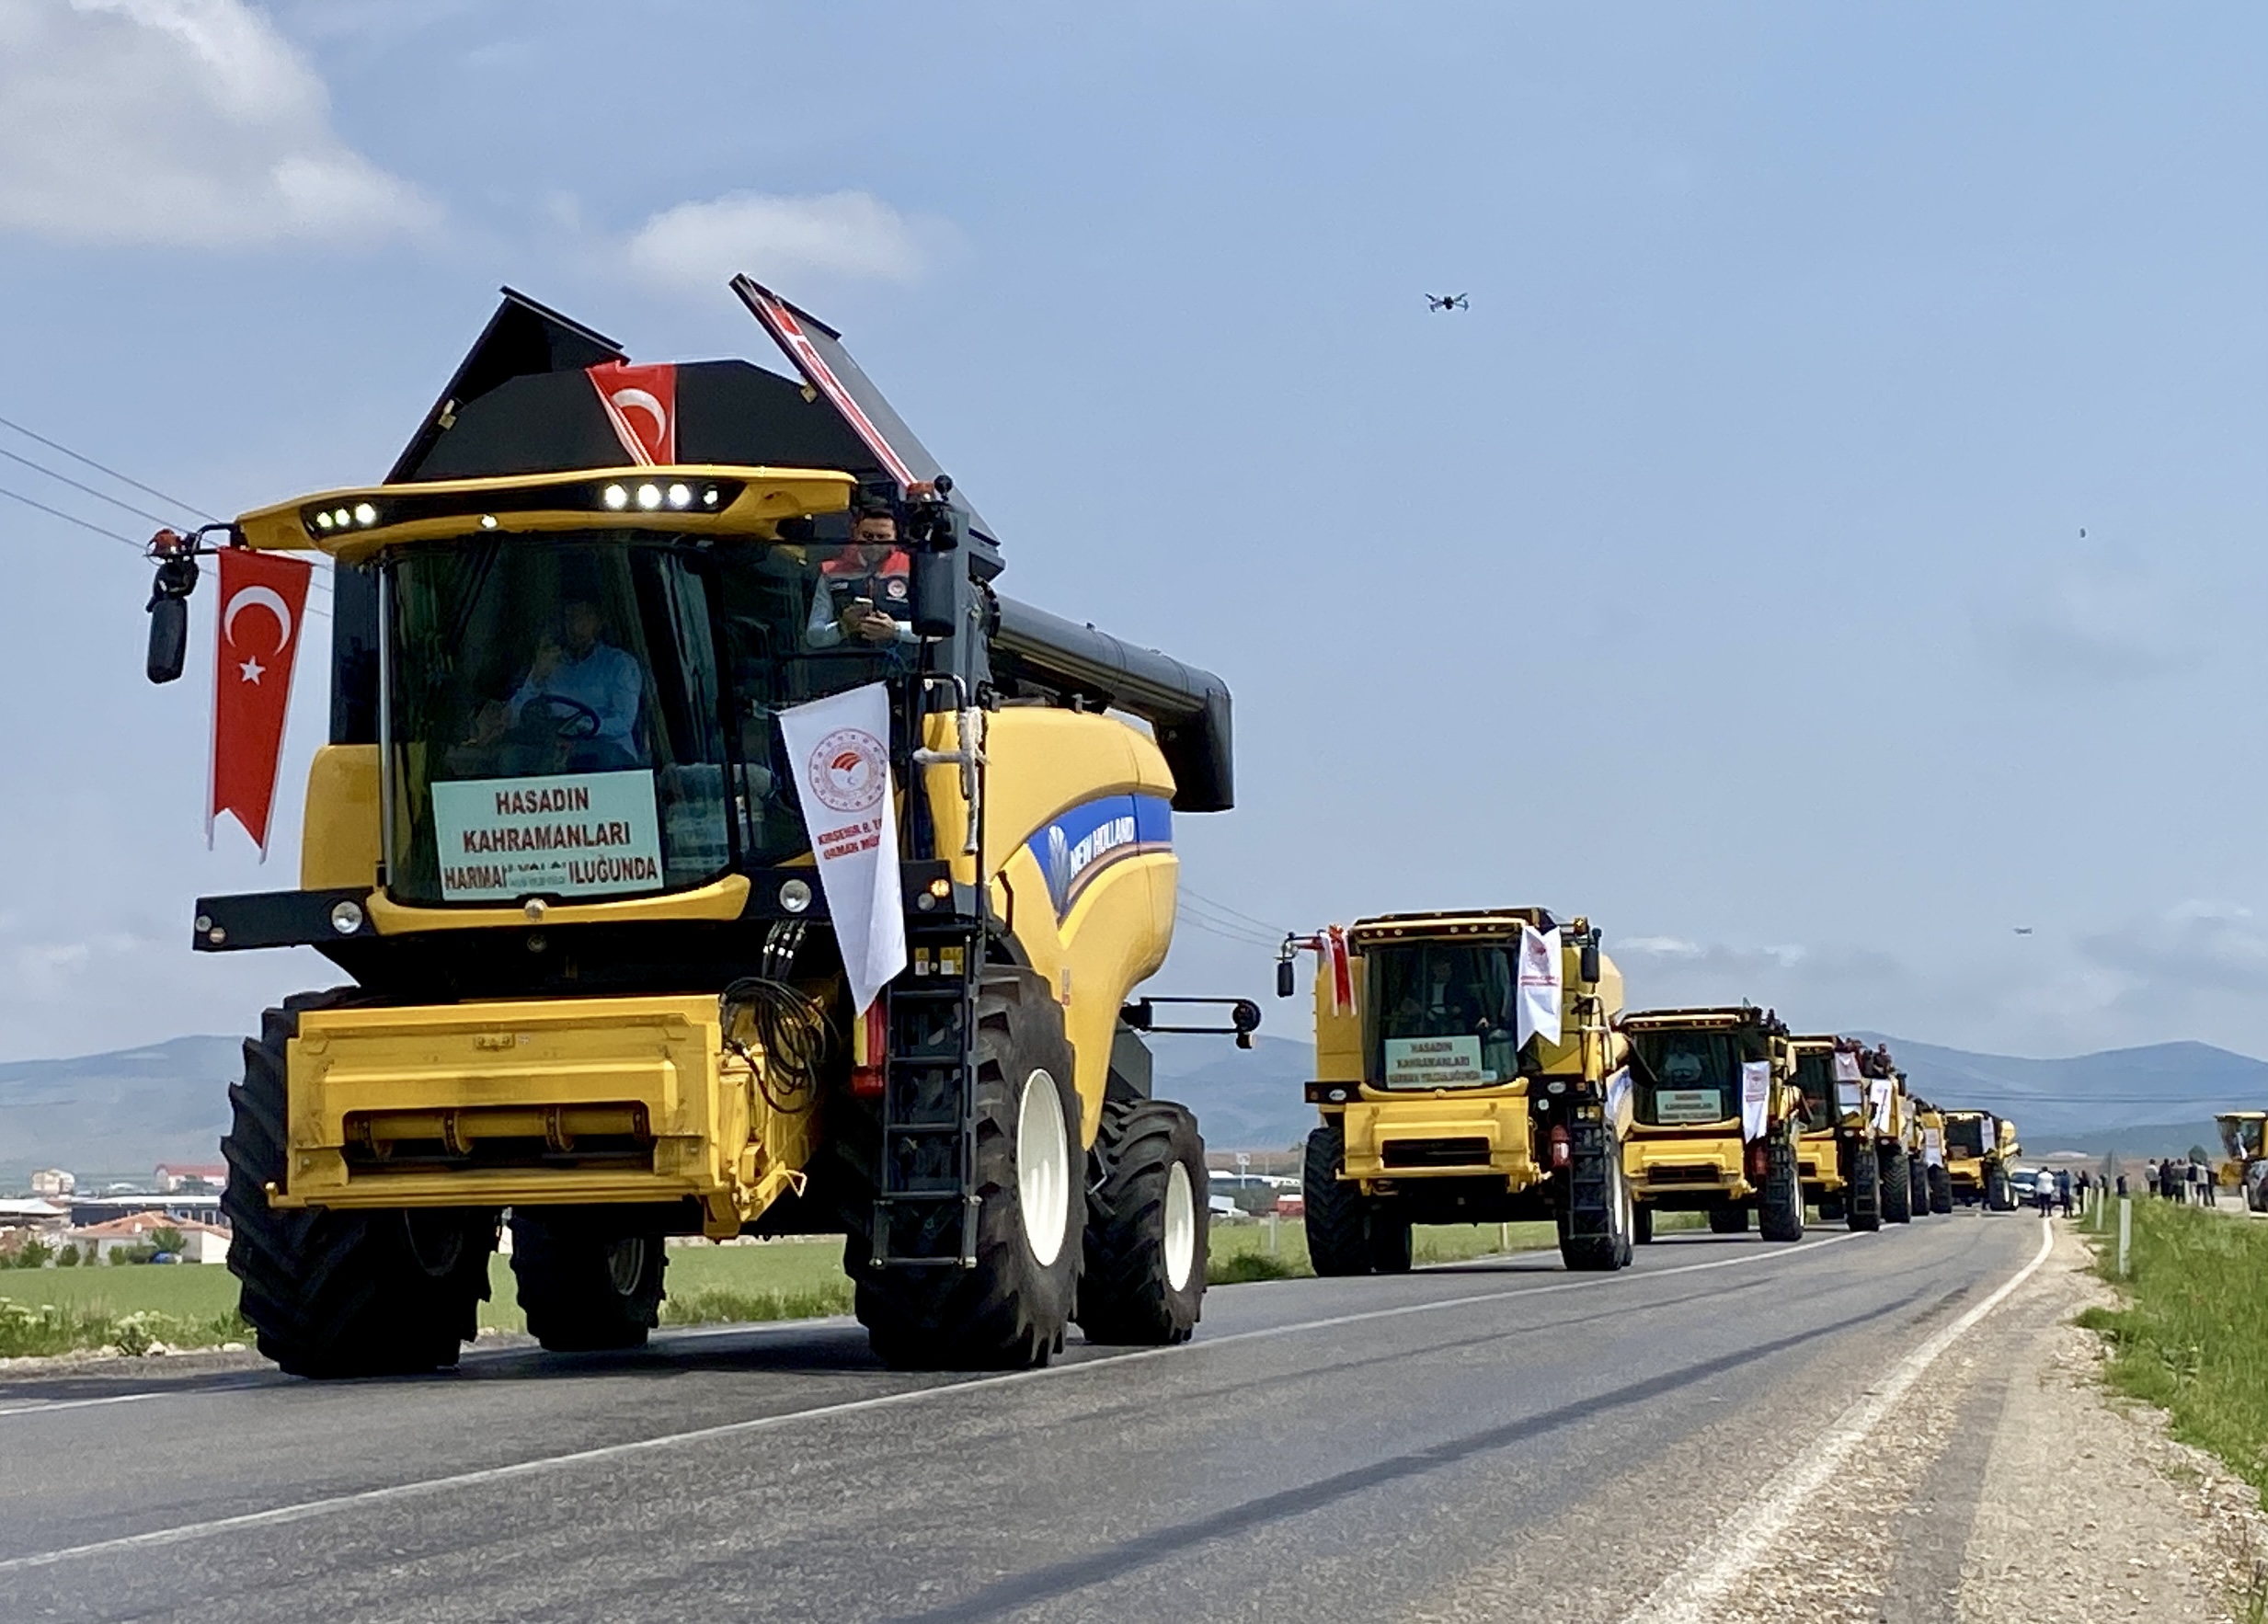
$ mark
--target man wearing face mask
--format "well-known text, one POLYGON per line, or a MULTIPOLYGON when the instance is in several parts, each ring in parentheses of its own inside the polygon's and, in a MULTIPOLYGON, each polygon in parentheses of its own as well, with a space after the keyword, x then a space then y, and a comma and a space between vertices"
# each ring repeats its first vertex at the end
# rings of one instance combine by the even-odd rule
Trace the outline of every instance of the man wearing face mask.
POLYGON ((820 574, 806 629, 806 645, 811 648, 868 647, 916 642, 910 617, 911 560, 899 543, 897 520, 888 509, 870 502, 854 510, 850 544, 820 564, 820 574))

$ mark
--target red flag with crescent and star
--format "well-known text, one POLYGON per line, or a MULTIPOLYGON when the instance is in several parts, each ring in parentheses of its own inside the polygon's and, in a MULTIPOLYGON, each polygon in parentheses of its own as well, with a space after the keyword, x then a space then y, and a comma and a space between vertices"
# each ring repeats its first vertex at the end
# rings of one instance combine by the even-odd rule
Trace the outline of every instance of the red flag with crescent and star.
POLYGON ((670 363, 641 365, 612 360, 588 368, 587 372, 624 452, 640 465, 667 465, 677 462, 676 406, 676 366, 670 363))
POLYGON ((208 840, 221 813, 232 814, 265 856, 292 674, 312 572, 311 563, 300 558, 233 547, 220 551, 216 680, 208 840))

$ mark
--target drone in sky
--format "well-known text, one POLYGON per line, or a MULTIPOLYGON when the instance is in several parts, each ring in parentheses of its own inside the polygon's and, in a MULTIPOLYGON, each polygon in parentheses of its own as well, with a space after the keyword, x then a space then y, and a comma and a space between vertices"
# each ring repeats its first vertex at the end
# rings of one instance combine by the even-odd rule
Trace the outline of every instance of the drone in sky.
POLYGON ((1429 311, 1464 310, 1469 308, 1466 293, 1456 293, 1448 295, 1426 295, 1429 311))
POLYGON ((2013 927, 2014 933, 2020 936, 2029 936, 2033 934, 2033 928, 2027 926, 2013 927))

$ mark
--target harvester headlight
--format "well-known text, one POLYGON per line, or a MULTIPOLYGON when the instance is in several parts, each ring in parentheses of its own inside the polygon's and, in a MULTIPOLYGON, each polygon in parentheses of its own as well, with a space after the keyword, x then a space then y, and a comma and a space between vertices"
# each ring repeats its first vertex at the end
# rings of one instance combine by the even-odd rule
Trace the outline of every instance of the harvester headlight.
POLYGON ((626 508, 629 502, 629 494, 625 487, 618 484, 612 484, 604 487, 601 498, 607 509, 613 510, 621 510, 626 508))
POLYGON ((499 521, 494 514, 482 514, 479 522, 481 528, 486 531, 491 531, 498 528, 499 521))
POLYGON ((352 522, 353 514, 347 509, 343 507, 333 511, 332 517, 335 524, 342 529, 348 526, 352 522))
POLYGON ((357 524, 366 527, 372 525, 376 522, 378 516, 377 510, 372 503, 365 501, 357 505, 353 510, 353 518, 357 524))
POLYGON ((342 899, 334 905, 329 913, 329 921, 335 932, 343 936, 353 935, 361 929, 365 921, 365 914, 361 905, 351 899, 342 899))
POLYGON ((702 499, 704 506, 713 508, 716 506, 719 500, 719 491, 715 486, 704 487, 702 499))
POLYGON ((315 517, 315 522, 318 528, 324 531, 331 531, 334 527, 334 521, 330 513, 326 511, 318 513, 315 517))
POLYGON ((779 903, 787 912, 798 914, 808 909, 812 900, 812 893, 809 885, 800 878, 790 878, 781 885, 778 895, 779 903))
POLYGON ((666 493, 667 503, 671 509, 680 509, 689 508, 693 500, 693 494, 689 486, 681 483, 670 485, 666 493))
POLYGON ((663 493, 659 486, 651 484, 641 484, 636 490, 636 502, 639 509, 649 511, 659 509, 663 503, 663 493))

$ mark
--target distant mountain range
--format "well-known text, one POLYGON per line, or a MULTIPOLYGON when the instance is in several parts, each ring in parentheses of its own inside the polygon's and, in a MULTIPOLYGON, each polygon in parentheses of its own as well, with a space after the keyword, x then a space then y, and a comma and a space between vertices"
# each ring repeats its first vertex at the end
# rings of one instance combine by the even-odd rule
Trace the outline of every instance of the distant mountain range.
MULTIPOLYGON (((2210 1117, 2218 1110, 2268 1107, 2268 1063, 2199 1043, 2174 1043, 2047 1060, 1977 1054, 1888 1035, 1886 1040, 1919 1093, 1941 1105, 1984 1107, 2013 1117, 2030 1153, 2068 1149, 2155 1156, 2217 1143, 2210 1117)), ((109 1180, 144 1179, 160 1161, 213 1162, 227 1119, 226 1089, 242 1067, 239 1038, 188 1035, 141 1048, 74 1058, 0 1064, 0 1193, 24 1187, 32 1170, 58 1165, 75 1172, 86 1187, 109 1180)), ((1307 1043, 1263 1035, 1248 1052, 1220 1039, 1163 1036, 1155 1039, 1156 1092, 1196 1109, 1210 1148, 1279 1151, 1300 1144, 1316 1119, 1300 1089, 1312 1071, 1307 1043)))

